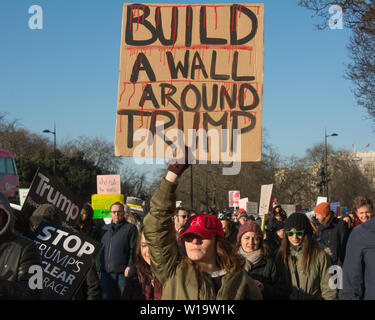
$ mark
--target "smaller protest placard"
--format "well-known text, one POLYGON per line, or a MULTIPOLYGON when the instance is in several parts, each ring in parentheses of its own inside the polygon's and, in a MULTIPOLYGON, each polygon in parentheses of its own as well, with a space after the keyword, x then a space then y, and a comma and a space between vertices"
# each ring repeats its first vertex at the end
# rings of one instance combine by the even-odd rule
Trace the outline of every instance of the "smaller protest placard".
POLYGON ((21 207, 22 207, 25 201, 27 196, 30 189, 28 188, 20 188, 18 189, 19 197, 19 203, 21 207))
POLYGON ((239 208, 241 208, 245 210, 247 213, 247 206, 248 198, 242 198, 244 199, 239 199, 239 208))
POLYGON ((119 173, 114 175, 97 175, 97 194, 121 194, 121 184, 120 177, 119 173))
POLYGON ((292 204, 281 204, 282 209, 285 211, 288 217, 292 214, 296 212, 297 212, 296 209, 296 205, 292 204))
POLYGON ((144 216, 143 201, 142 199, 135 197, 127 197, 126 200, 126 205, 130 208, 130 212, 133 213, 134 213, 140 216, 144 216))
POLYGON ((263 216, 264 214, 268 214, 269 210, 270 201, 271 201, 272 192, 273 184, 268 184, 270 185, 262 185, 261 188, 261 192, 259 206, 259 216, 263 216))
POLYGON ((317 201, 316 205, 318 205, 323 202, 327 202, 327 197, 322 197, 320 195, 317 199, 317 201))
POLYGON ((229 207, 239 207, 240 191, 236 190, 231 190, 233 191, 229 191, 228 195, 229 201, 229 207))
POLYGON ((65 227, 59 226, 50 222, 43 221, 39 225, 33 235, 33 240, 36 244, 41 254, 43 273, 43 288, 41 296, 41 300, 69 300, 74 295, 94 263, 97 256, 101 248, 101 244, 93 240, 84 234, 65 227))
POLYGON ((308 211, 310 212, 306 212, 305 214, 308 218, 312 218, 316 216, 314 215, 316 215, 314 211, 308 211))
POLYGON ((334 212, 336 214, 337 214, 341 211, 339 211, 340 206, 340 202, 332 202, 334 203, 330 203, 330 210, 334 212))
POLYGON ((255 219, 257 219, 259 215, 258 210, 258 204, 257 202, 253 202, 249 201, 247 202, 246 211, 249 216, 254 216, 255 219))
POLYGON ((81 210, 83 206, 83 202, 79 199, 67 188, 58 181, 55 177, 51 177, 38 169, 34 177, 22 208, 23 213, 30 217, 35 210, 37 208, 42 204, 52 204, 62 216, 63 221, 70 225, 74 225, 77 223, 81 210))
POLYGON ((91 200, 92 206, 94 213, 93 219, 102 219, 107 218, 111 219, 110 210, 111 205, 116 202, 120 202, 120 203, 124 204, 124 195, 120 194, 96 194, 92 195, 91 200))

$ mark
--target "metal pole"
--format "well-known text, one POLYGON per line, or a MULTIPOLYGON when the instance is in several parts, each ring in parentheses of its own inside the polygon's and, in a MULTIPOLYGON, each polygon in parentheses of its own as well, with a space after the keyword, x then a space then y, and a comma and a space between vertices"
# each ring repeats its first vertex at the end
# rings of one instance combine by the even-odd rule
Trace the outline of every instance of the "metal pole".
POLYGON ((56 126, 54 122, 54 161, 53 174, 55 177, 56 173, 56 126))
POLYGON ((329 201, 328 198, 328 169, 327 152, 327 137, 326 128, 325 130, 325 188, 327 200, 327 202, 329 201))
POLYGON ((194 166, 190 165, 190 204, 192 209, 194 208, 193 205, 193 167, 194 166))

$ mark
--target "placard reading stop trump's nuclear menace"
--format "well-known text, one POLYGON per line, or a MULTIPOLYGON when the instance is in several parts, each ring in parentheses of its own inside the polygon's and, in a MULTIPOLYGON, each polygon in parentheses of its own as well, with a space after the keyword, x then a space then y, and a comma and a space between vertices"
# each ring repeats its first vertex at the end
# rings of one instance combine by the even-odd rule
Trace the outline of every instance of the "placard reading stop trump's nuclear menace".
POLYGON ((41 255, 43 272, 43 290, 41 299, 46 300, 69 300, 74 294, 84 280, 89 270, 92 266, 101 248, 101 244, 80 233, 78 233, 73 230, 50 223, 42 222, 38 227, 34 234, 33 240, 37 245, 41 255))
POLYGON ((121 43, 119 84, 118 93, 115 150, 116 155, 145 158, 167 158, 174 157, 174 152, 188 146, 193 153, 195 159, 214 162, 221 161, 259 161, 261 157, 262 101, 264 46, 264 5, 260 3, 252 4, 124 4, 121 43))

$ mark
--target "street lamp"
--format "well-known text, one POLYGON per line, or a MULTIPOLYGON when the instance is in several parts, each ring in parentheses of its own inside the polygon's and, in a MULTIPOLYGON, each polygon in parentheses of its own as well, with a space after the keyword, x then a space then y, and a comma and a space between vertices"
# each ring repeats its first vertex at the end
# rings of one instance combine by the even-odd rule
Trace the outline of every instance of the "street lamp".
POLYGON ((327 202, 329 201, 328 198, 328 185, 329 181, 328 176, 328 167, 327 152, 328 154, 327 147, 327 138, 330 137, 338 136, 338 134, 336 133, 334 133, 327 135, 326 128, 325 130, 325 171, 324 169, 325 175, 325 180, 326 192, 327 202))
POLYGON ((56 126, 54 123, 54 131, 51 131, 47 129, 42 131, 45 133, 50 133, 54 135, 54 159, 53 172, 53 176, 55 176, 56 172, 56 126))

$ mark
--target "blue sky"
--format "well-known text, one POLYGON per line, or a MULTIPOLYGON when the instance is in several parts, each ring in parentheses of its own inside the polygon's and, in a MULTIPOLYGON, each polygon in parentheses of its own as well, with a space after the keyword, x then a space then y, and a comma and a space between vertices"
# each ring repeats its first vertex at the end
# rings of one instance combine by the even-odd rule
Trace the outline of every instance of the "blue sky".
MULTIPOLYGON (((111 0, 35 0, 31 1, 17 0, 1 0, 0 5, 0 112, 7 112, 10 119, 18 119, 21 125, 36 133, 40 133, 45 129, 52 129, 55 121, 57 129, 57 143, 83 135, 101 137, 109 141, 114 141, 115 131, 122 14, 123 1, 111 0), (28 26, 30 15, 28 11, 31 5, 40 5, 43 10, 43 30, 31 30, 28 26)), ((352 91, 352 83, 344 78, 345 64, 350 62, 347 49, 350 34, 349 29, 317 31, 312 24, 320 22, 319 18, 312 18, 312 12, 297 6, 297 0, 265 0, 260 2, 265 4, 265 45, 263 103, 263 127, 266 131, 265 138, 284 157, 295 155, 301 157, 309 147, 324 140, 324 128, 329 133, 335 132, 339 135, 328 140, 334 148, 353 149, 352 144, 360 151, 370 150, 375 142, 370 120, 366 120, 366 113, 361 107, 357 106, 352 91), (364 149, 369 142, 370 148, 364 149)), ((143 169, 149 172, 153 165, 143 165, 143 169)), ((195 1, 186 1, 183 3, 202 3, 195 1)), ((167 1, 174 4, 178 1, 167 1)))

